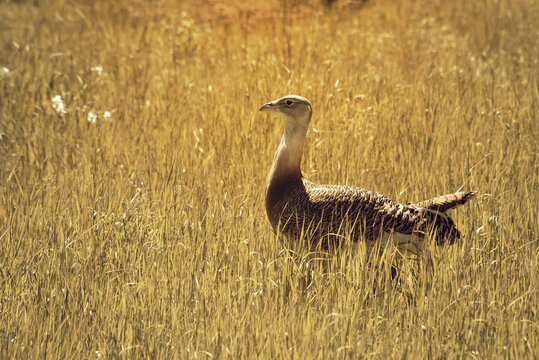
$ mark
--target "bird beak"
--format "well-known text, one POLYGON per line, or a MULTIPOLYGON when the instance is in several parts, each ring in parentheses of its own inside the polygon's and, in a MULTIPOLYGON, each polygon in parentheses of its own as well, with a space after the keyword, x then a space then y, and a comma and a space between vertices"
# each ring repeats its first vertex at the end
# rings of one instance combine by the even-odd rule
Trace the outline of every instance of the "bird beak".
POLYGON ((263 105, 259 108, 259 111, 267 111, 271 110, 274 105, 271 101, 270 103, 267 103, 263 105))

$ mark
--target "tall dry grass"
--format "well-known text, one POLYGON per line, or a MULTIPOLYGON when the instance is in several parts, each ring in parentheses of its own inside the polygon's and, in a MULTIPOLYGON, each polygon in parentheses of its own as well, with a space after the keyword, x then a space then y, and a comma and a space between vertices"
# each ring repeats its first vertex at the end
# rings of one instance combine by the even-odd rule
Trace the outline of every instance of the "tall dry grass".
POLYGON ((538 296, 539 261, 538 108, 539 8, 536 1, 368 1, 359 5, 338 3, 330 12, 316 3, 251 1, 238 6, 224 2, 181 4, 171 1, 81 2, 59 0, 47 2, 1 2, 0 11, 0 358, 103 358, 128 357, 177 358, 532 358, 539 353, 538 296), (256 112, 258 105, 289 93, 302 94, 314 103, 314 116, 303 163, 304 176, 321 183, 346 183, 373 189, 402 202, 417 201, 463 188, 479 190, 483 195, 454 214, 464 237, 455 246, 440 248, 428 243, 407 292, 393 288, 388 266, 349 252, 331 257, 323 267, 288 254, 271 230, 264 213, 264 183, 283 125, 256 112))

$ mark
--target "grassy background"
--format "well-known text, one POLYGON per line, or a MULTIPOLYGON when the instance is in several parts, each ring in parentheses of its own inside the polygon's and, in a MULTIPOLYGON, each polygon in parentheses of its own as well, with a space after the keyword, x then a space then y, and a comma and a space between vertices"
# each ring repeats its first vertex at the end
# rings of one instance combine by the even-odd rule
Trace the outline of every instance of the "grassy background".
POLYGON ((539 353, 538 285, 539 261, 538 109, 539 7, 536 1, 367 1, 362 5, 340 2, 329 11, 315 3, 248 1, 239 6, 217 1, 187 4, 167 0, 102 2, 55 0, 0 2, 0 358, 108 358, 113 357, 228 358, 332 358, 348 357, 495 358, 500 357, 531 358, 539 353), (483 195, 454 214, 464 237, 449 249, 427 245, 412 288, 413 304, 389 283, 388 270, 351 253, 336 256, 324 266, 307 266, 301 257, 288 256, 270 228, 264 212, 264 182, 283 127, 279 121, 256 112, 259 105, 291 92, 306 96, 314 105, 314 116, 303 163, 304 176, 319 183, 346 183, 375 190, 400 201, 411 203, 462 188, 479 190, 483 195), (52 99, 60 95, 66 114, 54 110, 52 99), (98 119, 88 122, 89 111, 98 119))

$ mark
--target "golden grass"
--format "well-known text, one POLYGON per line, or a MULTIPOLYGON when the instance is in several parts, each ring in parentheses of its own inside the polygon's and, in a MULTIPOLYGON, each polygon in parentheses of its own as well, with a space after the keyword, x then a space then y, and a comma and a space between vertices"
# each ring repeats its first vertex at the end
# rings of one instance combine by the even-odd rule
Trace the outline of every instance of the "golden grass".
POLYGON ((61 1, 0 3, 0 70, 0 107, 0 358, 96 358, 100 357, 215 358, 532 358, 539 353, 538 297, 539 285, 538 107, 539 9, 536 1, 367 1, 361 6, 339 3, 329 12, 314 2, 309 4, 253 1, 237 6, 222 2, 179 5, 172 1, 80 2, 61 1), (304 175, 315 182, 346 183, 375 190, 400 201, 417 201, 463 188, 479 190, 483 195, 454 213, 464 238, 452 247, 426 246, 409 294, 393 288, 385 267, 350 252, 333 257, 325 266, 311 265, 286 253, 267 222, 264 210, 264 183, 283 124, 257 112, 258 105, 291 92, 309 97, 315 108, 303 165, 304 175), (67 112, 62 116, 52 105, 52 99, 59 94, 67 112), (97 116, 95 123, 87 121, 89 111, 97 116))

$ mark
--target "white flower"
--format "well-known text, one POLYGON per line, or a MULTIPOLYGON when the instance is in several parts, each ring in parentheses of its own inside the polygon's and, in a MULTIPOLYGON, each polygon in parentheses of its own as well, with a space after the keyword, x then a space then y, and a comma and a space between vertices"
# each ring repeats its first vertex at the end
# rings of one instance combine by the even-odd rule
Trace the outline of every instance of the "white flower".
POLYGON ((10 70, 6 67, 2 67, 4 66, 0 67, 0 77, 8 76, 6 75, 8 74, 10 70))
POLYGON ((64 116, 67 112, 65 109, 65 107, 62 99, 60 95, 56 95, 52 100, 52 106, 55 111, 61 116, 64 116))
POLYGON ((105 121, 111 121, 111 113, 109 111, 105 111, 103 115, 105 121))
POLYGON ((93 112, 89 112, 88 114, 87 121, 90 123, 96 123, 97 119, 97 117, 93 112))
POLYGON ((99 77, 102 74, 103 68, 101 65, 98 65, 93 67, 92 66, 91 71, 96 72, 99 77))

